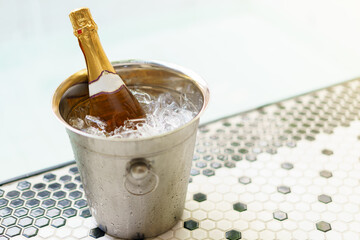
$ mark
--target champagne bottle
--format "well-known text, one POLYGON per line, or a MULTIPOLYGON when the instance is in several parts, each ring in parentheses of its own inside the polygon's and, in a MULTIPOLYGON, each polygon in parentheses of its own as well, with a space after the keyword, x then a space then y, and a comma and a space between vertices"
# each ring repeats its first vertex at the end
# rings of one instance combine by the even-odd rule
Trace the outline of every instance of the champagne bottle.
POLYGON ((137 100, 128 89, 119 75, 117 75, 113 67, 109 61, 101 45, 97 31, 97 26, 92 17, 89 8, 81 8, 72 11, 69 16, 74 30, 74 34, 78 39, 79 44, 85 58, 88 74, 89 89, 90 109, 90 115, 98 117, 107 124, 106 131, 111 132, 117 127, 122 126, 126 120, 131 119, 143 118, 146 115, 144 111, 137 100))

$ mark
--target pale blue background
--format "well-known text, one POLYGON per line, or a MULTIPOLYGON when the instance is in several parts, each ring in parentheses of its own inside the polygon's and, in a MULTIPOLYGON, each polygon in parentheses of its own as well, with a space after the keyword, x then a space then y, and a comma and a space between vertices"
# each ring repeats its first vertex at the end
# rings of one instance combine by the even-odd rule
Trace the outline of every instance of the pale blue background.
POLYGON ((295 1, 281 0, 264 1, 236 0, 192 0, 94 1, 64 0, 60 1, 38 0, 25 1, 17 0, 8 1, 0 0, 0 143, 0 180, 73 159, 71 148, 63 126, 56 120, 51 111, 51 98, 56 87, 67 77, 85 66, 82 54, 73 35, 68 13, 75 8, 85 6, 89 7, 99 27, 99 35, 110 60, 117 60, 133 58, 162 60, 182 65, 195 71, 206 79, 211 89, 211 104, 201 120, 205 122, 221 117, 318 88, 360 76, 360 1, 308 0, 295 1))

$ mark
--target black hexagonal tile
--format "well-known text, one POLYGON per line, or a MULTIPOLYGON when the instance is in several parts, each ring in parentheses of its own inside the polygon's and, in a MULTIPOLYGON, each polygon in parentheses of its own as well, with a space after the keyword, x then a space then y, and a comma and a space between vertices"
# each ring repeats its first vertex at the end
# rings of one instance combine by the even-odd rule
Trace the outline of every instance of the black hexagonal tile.
POLYGON ((89 209, 88 208, 81 211, 80 212, 80 216, 84 218, 87 218, 92 216, 92 215, 89 209))
POLYGON ((90 236, 96 239, 104 236, 105 234, 106 233, 99 228, 93 228, 95 229, 91 229, 89 235, 90 236))
POLYGON ((82 192, 77 190, 75 191, 74 191, 70 193, 69 194, 69 198, 75 200, 81 198, 83 194, 82 193, 82 192))
POLYGON ((248 150, 244 148, 240 149, 239 148, 238 152, 243 154, 247 154, 248 152, 248 150))
POLYGON ((78 211, 73 208, 67 208, 69 209, 65 209, 62 214, 62 216, 67 217, 65 218, 70 218, 76 216, 77 212, 78 211))
POLYGON ((205 148, 200 147, 196 148, 196 151, 199 153, 206 153, 206 148, 205 148))
POLYGON ((19 197, 20 193, 20 192, 16 190, 11 190, 13 191, 8 192, 5 197, 9 199, 13 199, 19 197))
POLYGON ((241 161, 242 159, 243 158, 239 155, 232 155, 231 159, 234 161, 241 161))
POLYGON ((30 199, 34 197, 35 196, 35 192, 31 190, 30 190, 23 192, 21 195, 21 197, 24 199, 30 199))
POLYGON ((71 182, 72 183, 68 183, 64 185, 64 189, 68 191, 70 191, 76 189, 77 185, 76 184, 71 182))
POLYGON ((236 230, 229 230, 231 231, 227 231, 225 234, 226 239, 231 240, 237 240, 241 239, 241 232, 240 232, 236 230))
POLYGON ((40 200, 36 199, 29 199, 31 200, 27 200, 26 203, 26 207, 31 208, 33 208, 39 206, 40 202, 40 200))
POLYGON ((25 228, 23 232, 23 236, 28 237, 26 238, 30 238, 36 236, 38 232, 38 229, 36 227, 30 226, 32 227, 25 228))
MULTIPOLYGON (((211 161, 215 158, 211 155, 207 155, 202 158, 207 161, 211 161)), ((196 158, 195 160, 197 160, 196 158)))
POLYGON ((28 214, 28 209, 23 207, 21 208, 19 208, 14 211, 14 215, 18 217, 22 217, 28 214))
POLYGON ((190 172, 191 177, 192 176, 196 176, 200 174, 200 171, 198 169, 192 168, 190 172))
POLYGON ((51 208, 53 209, 49 209, 46 214, 46 216, 51 217, 49 218, 53 218, 59 216, 61 212, 61 210, 57 208, 51 208))
POLYGON ((64 198, 66 196, 66 192, 65 192, 61 190, 59 191, 58 191, 54 193, 53 194, 53 198, 57 199, 58 200, 64 198))
POLYGON ((27 181, 22 181, 17 184, 17 189, 21 190, 22 191, 27 190, 31 187, 31 183, 27 181))
POLYGON ((316 223, 316 227, 319 231, 326 232, 331 230, 332 229, 330 224, 324 221, 319 221, 321 222, 316 223))
POLYGON ((20 199, 15 199, 10 202, 10 206, 14 208, 19 208, 17 207, 23 206, 24 202, 24 200, 20 199))
POLYGON ((301 137, 299 136, 293 136, 292 139, 296 141, 300 141, 301 139, 301 137))
POLYGON ((43 199, 49 198, 51 194, 49 191, 45 190, 42 191, 37 194, 37 196, 38 198, 43 199))
POLYGON ((64 218, 60 217, 59 218, 53 219, 51 225, 52 226, 56 228, 58 228, 64 226, 66 224, 66 220, 64 218))
POLYGON ((47 184, 42 183, 38 183, 34 185, 33 184, 33 189, 36 191, 40 191, 44 189, 45 189, 46 185, 47 184))
POLYGON ((277 212, 273 212, 273 218, 278 220, 281 221, 286 220, 288 218, 287 213, 286 213, 282 211, 275 211, 277 212))
POLYGON ((327 204, 328 203, 332 202, 332 198, 330 196, 323 194, 321 195, 319 195, 318 198, 319 201, 327 204))
POLYGON ((78 182, 81 183, 81 177, 80 176, 76 176, 74 179, 78 182))
POLYGON ((291 191, 290 187, 282 185, 283 186, 279 186, 277 187, 277 191, 283 194, 287 194, 291 192, 291 191))
POLYGON ((75 175, 79 173, 78 168, 77 167, 73 167, 69 169, 69 173, 75 175))
POLYGON ((56 175, 52 173, 47 173, 49 174, 45 174, 43 177, 43 180, 46 182, 50 182, 55 180, 56 179, 56 175))
POLYGON ((49 221, 50 221, 49 219, 45 217, 42 217, 35 220, 35 226, 36 226, 41 228, 46 226, 49 225, 49 221))
POLYGON ((54 191, 59 190, 61 188, 61 184, 60 184, 56 182, 55 183, 49 184, 48 187, 49 190, 54 191))
POLYGON ((14 237, 20 234, 21 232, 21 228, 17 227, 18 226, 14 226, 9 228, 6 230, 6 235, 10 237, 14 237))
POLYGON ((203 168, 207 167, 207 163, 203 161, 198 161, 200 162, 196 162, 195 165, 195 166, 199 168, 203 168))
POLYGON ((54 206, 55 206, 56 202, 55 200, 51 199, 47 199, 43 201, 41 205, 43 208, 50 208, 54 206))
POLYGON ((333 154, 333 151, 328 149, 324 149, 323 151, 322 149, 322 154, 329 156, 333 154))
POLYGON ((225 155, 222 154, 218 155, 217 154, 217 159, 221 161, 224 161, 228 159, 229 158, 225 155))
POLYGON ((227 122, 225 122, 224 121, 223 126, 227 127, 231 126, 231 123, 227 122))
POLYGON ((29 217, 23 217, 25 218, 21 218, 18 223, 19 226, 24 227, 30 226, 33 222, 33 219, 29 217))
POLYGON ((0 201, 0 208, 3 208, 1 207, 7 206, 7 205, 9 201, 7 199, 3 198, 1 198, 0 201))
POLYGON ((72 180, 72 177, 69 175, 63 175, 65 176, 61 176, 59 179, 60 181, 64 183, 68 182, 72 180))
POLYGON ((31 216, 37 218, 44 215, 45 211, 44 209, 39 207, 39 208, 32 209, 30 213, 31 216))
POLYGON ((215 175, 215 174, 214 170, 210 169, 206 169, 202 171, 203 175, 210 177, 215 175))
POLYGON ((7 207, 0 209, 0 217, 5 217, 11 214, 13 210, 14 209, 7 207))
MULTIPOLYGON (((235 152, 234 149, 230 148, 226 148, 225 150, 224 148, 224 152, 227 154, 233 154, 235 152)), ((226 158, 227 160, 227 157, 226 158)))
POLYGON ((59 208, 63 209, 68 207, 71 206, 72 202, 71 201, 67 199, 62 199, 64 200, 59 201, 57 205, 59 208))
POLYGON ((233 205, 233 209, 239 212, 242 212, 247 210, 247 205, 243 203, 238 202, 234 204, 233 205))
POLYGON ((206 200, 207 200, 207 196, 205 194, 201 193, 198 193, 193 195, 193 200, 197 201, 198 202, 202 202, 206 200))
POLYGON ((221 168, 222 166, 222 164, 218 162, 211 162, 210 165, 212 168, 217 169, 221 168))
POLYGON ((308 135, 304 138, 309 141, 314 141, 316 139, 315 136, 309 135, 308 135))
POLYGON ((185 221, 184 224, 184 228, 188 229, 189 230, 194 230, 198 228, 199 227, 199 223, 197 221, 191 220, 187 220, 189 221, 185 221))
POLYGON ((320 173, 320 176, 325 178, 329 178, 333 176, 331 172, 326 170, 322 170, 320 173))
POLYGON ((251 182, 251 178, 250 178, 246 176, 243 176, 238 179, 239 183, 241 183, 245 185, 252 183, 251 182))
POLYGON ((79 209, 83 208, 87 206, 87 201, 83 199, 79 199, 81 200, 77 200, 74 204, 74 208, 75 207, 79 209))
POLYGON ((225 167, 229 168, 233 168, 237 165, 235 163, 230 161, 226 161, 224 165, 225 167))
POLYGON ((6 227, 7 227, 11 226, 15 224, 17 220, 18 219, 12 216, 8 216, 10 217, 7 217, 3 219, 1 224, 6 227))
POLYGON ((294 167, 292 163, 286 162, 285 162, 281 164, 281 168, 288 170, 294 169, 292 168, 294 167))

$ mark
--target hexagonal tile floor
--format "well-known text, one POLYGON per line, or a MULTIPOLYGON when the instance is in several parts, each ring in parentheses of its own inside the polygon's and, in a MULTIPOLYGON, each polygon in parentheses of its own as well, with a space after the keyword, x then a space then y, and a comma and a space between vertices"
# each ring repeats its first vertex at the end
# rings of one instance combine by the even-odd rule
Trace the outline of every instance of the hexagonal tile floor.
MULTIPOLYGON (((185 207, 182 218, 171 230, 153 239, 317 239, 359 239, 360 219, 360 161, 360 80, 353 80, 345 83, 226 118, 200 126, 191 170, 185 207)), ((4 183, 0 187, 0 240, 29 238, 40 239, 114 239, 98 228, 92 216, 84 195, 78 170, 73 163, 29 177, 4 183)))

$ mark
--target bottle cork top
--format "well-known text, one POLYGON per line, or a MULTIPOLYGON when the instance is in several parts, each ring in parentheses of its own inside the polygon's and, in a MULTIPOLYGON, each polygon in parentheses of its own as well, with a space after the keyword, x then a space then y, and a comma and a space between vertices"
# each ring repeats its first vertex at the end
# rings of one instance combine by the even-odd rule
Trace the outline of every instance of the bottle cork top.
POLYGON ((74 30, 74 34, 77 38, 87 30, 97 30, 97 26, 92 17, 89 8, 80 8, 74 10, 70 12, 69 16, 74 30))

